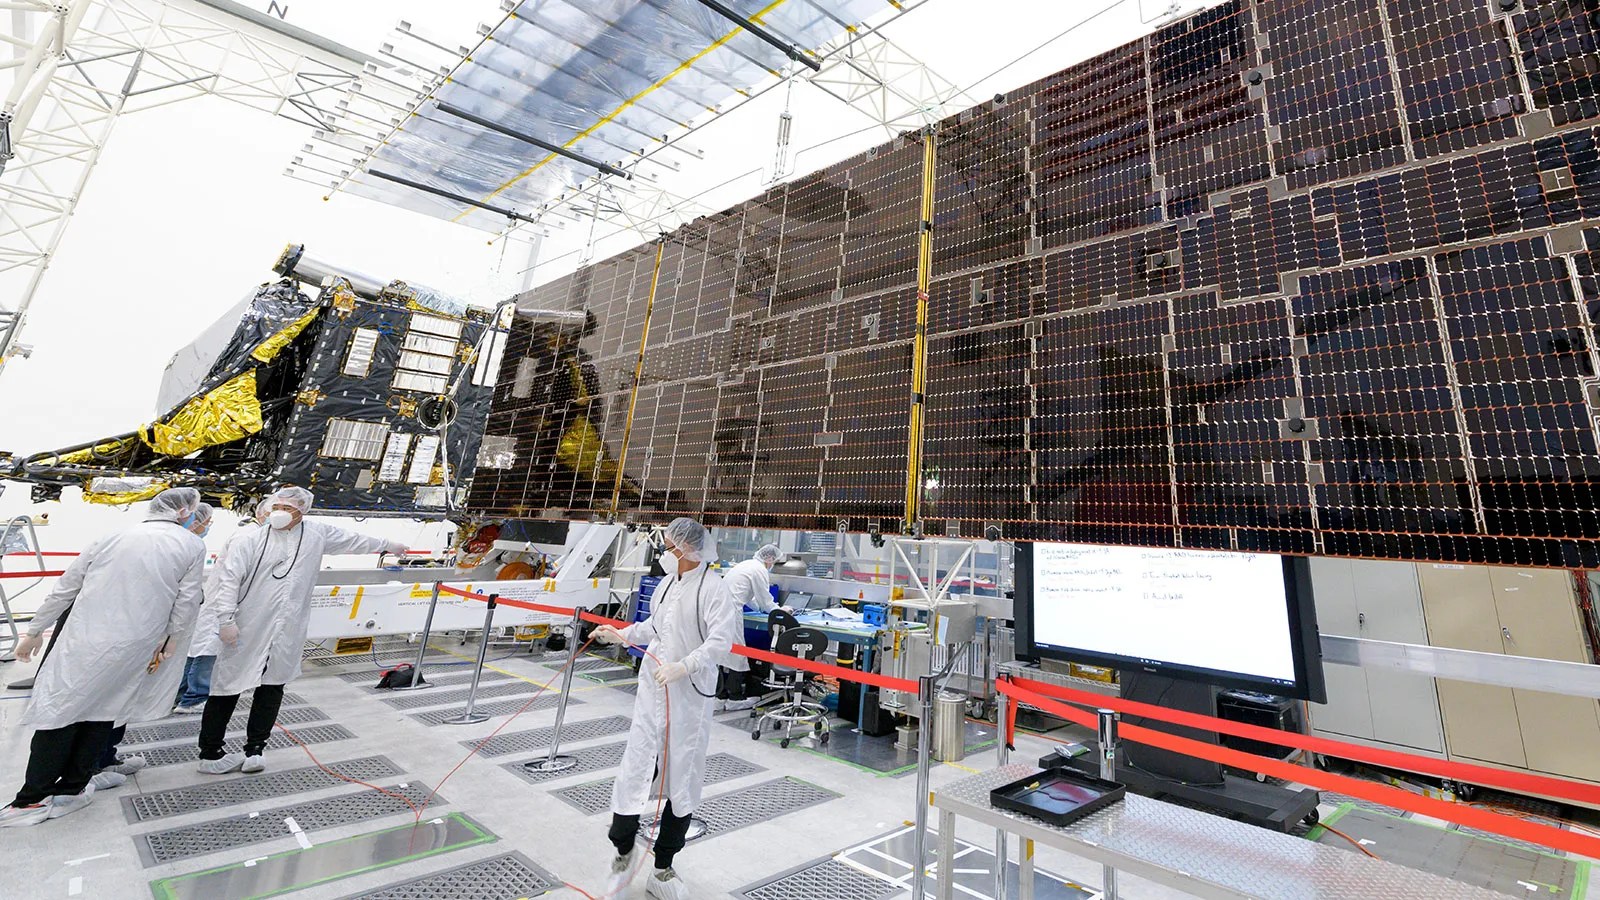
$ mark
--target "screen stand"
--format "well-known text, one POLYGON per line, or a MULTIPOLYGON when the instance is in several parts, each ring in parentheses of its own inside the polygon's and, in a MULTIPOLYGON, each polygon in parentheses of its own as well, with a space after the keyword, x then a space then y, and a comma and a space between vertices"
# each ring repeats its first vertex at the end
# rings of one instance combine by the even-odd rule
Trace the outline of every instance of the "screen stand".
MULTIPOLYGON (((1218 764, 1124 740, 1118 747, 1116 781, 1142 796, 1201 808, 1220 816, 1286 833, 1304 821, 1310 822, 1320 800, 1317 791, 1286 787, 1228 773, 1218 764)), ((1118 671, 1124 699, 1215 717, 1218 687, 1162 677, 1139 671, 1118 671)), ((1218 734, 1126 715, 1124 722, 1215 745, 1218 741, 1218 734)), ((1088 754, 1071 760, 1053 752, 1039 761, 1041 768, 1065 768, 1098 777, 1098 753, 1088 754)))

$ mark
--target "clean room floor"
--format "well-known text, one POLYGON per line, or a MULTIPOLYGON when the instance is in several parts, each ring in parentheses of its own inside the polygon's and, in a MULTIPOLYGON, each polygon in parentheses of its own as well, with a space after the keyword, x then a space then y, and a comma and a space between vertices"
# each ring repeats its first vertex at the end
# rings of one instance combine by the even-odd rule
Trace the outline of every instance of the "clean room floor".
MULTIPOLYGON (((304 749, 276 734, 264 775, 201 776, 193 761, 198 717, 176 717, 131 730, 124 751, 147 754, 153 764, 123 787, 99 793, 88 809, 33 827, 0 831, 7 897, 247 897, 294 889, 296 898, 350 897, 396 887, 380 897, 538 897, 549 883, 553 897, 601 895, 612 851, 605 837, 610 789, 631 712, 633 682, 603 662, 584 658, 574 681, 562 749, 580 760, 575 769, 549 776, 530 775, 518 764, 545 756, 562 656, 507 655, 487 667, 478 705, 494 717, 475 725, 428 724, 460 710, 474 648, 447 636, 434 642, 426 673, 438 686, 414 692, 373 692, 378 672, 368 655, 308 660, 279 718, 305 745, 304 749), (413 812, 398 799, 330 778, 307 754, 325 765, 418 801, 450 774, 415 829, 413 812), (554 685, 478 754, 459 766, 473 742, 490 734, 546 685, 554 685)), ((750 739, 748 713, 721 713, 712 733, 705 800, 699 815, 711 829, 680 854, 676 866, 698 898, 854 900, 909 896, 906 856, 915 792, 914 773, 885 774, 804 748, 750 739)), ((5 691, 0 702, 0 788, 7 800, 18 786, 27 751, 21 692, 5 691)), ((1099 888, 1100 868, 1074 857, 1041 848, 1039 897, 1082 897, 1099 888)), ((994 832, 969 823, 961 827, 964 897, 988 898, 994 832)), ((993 744, 957 764, 935 764, 933 787, 995 764, 993 744)), ((1180 894, 1122 875, 1122 896, 1153 900, 1180 894)), ((1015 760, 1037 759, 1050 744, 1022 735, 1015 760)), ((899 768, 887 737, 870 754, 878 768, 899 768)), ((846 729, 834 733, 831 754, 849 756, 856 737, 846 729)), ((31 666, 0 664, 4 683, 23 678, 31 666)), ((987 744, 993 737, 974 725, 968 741, 987 744)), ((642 874, 626 896, 643 896, 642 874)), ((379 656, 386 665, 399 660, 397 649, 379 656)))

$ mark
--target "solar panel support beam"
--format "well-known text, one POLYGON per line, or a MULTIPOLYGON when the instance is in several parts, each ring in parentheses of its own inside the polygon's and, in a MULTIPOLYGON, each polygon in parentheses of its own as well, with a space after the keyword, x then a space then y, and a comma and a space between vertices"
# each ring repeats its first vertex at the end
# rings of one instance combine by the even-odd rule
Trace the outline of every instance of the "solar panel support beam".
POLYGON ((483 203, 449 191, 437 188, 398 176, 369 168, 366 173, 374 177, 447 199, 462 203, 516 220, 531 224, 539 224, 536 219, 505 208, 483 203))
POLYGON ((821 63, 802 51, 792 43, 784 40, 761 26, 754 23, 718 0, 697 0, 704 6, 733 22, 753 35, 784 53, 792 60, 806 66, 816 72, 821 72, 821 63))
POLYGON ((519 141, 530 144, 583 165, 596 169, 604 173, 628 179, 632 178, 631 173, 617 167, 574 152, 558 145, 499 124, 447 103, 439 102, 436 108, 447 114, 519 141))

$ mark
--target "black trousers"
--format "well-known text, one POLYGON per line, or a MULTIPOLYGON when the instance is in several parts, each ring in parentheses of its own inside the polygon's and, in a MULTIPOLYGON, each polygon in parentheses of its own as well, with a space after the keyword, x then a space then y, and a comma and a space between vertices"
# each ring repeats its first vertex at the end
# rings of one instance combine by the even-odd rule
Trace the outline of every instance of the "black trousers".
POLYGON ((95 771, 102 770, 118 764, 117 747, 125 737, 126 725, 116 727, 108 733, 104 747, 95 764, 95 771))
MULTIPOLYGON (((685 847, 691 816, 675 816, 670 799, 663 809, 663 819, 654 847, 657 870, 670 868, 677 852, 685 847)), ((641 824, 641 817, 637 815, 624 815, 614 814, 608 836, 620 855, 625 855, 633 849, 641 824)))
POLYGON ((76 722, 61 728, 37 730, 33 737, 23 786, 13 802, 14 806, 32 806, 51 796, 69 796, 81 793, 96 770, 96 763, 113 729, 113 723, 109 721, 76 722))
MULTIPOLYGON (((284 693, 284 684, 264 685, 256 687, 248 716, 243 751, 246 756, 260 755, 264 750, 276 721, 284 693)), ((203 760, 221 759, 225 755, 224 740, 228 725, 237 707, 239 695, 212 695, 208 699, 203 713, 199 738, 199 758, 203 760)))

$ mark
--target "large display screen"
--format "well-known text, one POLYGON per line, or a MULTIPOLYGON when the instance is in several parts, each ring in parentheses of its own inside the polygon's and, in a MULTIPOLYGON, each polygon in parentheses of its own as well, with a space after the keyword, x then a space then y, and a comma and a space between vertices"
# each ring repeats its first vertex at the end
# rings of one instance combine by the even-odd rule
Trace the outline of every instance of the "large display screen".
POLYGON ((1016 564, 1018 635, 1021 654, 1101 665, 1315 700, 1323 699, 1320 650, 1304 563, 1296 558, 1265 554, 1052 543, 1018 544, 1016 564))

